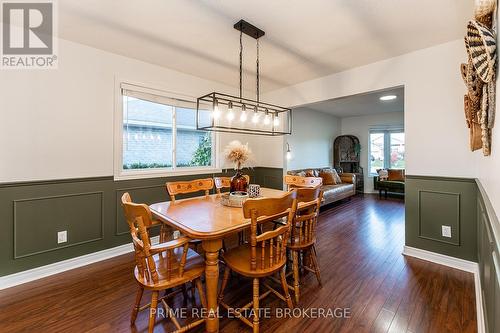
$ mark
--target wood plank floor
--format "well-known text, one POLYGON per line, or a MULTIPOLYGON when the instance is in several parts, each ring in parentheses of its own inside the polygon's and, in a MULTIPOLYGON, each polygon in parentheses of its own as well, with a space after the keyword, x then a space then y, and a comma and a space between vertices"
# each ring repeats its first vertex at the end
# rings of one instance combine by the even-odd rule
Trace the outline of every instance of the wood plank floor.
MULTIPOLYGON (((320 308, 328 309, 349 308, 350 318, 278 318, 274 315, 261 321, 261 332, 476 332, 476 322, 473 275, 468 273, 412 258, 405 258, 401 253, 404 242, 404 205, 401 199, 378 200, 375 196, 366 195, 335 205, 322 212, 319 223, 317 248, 323 283, 323 288, 319 287, 313 274, 305 275, 299 309, 320 308)), ((133 257, 129 254, 9 289, 0 292, 0 332, 147 332, 147 311, 140 313, 135 328, 129 325, 130 311, 135 297, 136 285, 132 275, 133 257)), ((226 301, 239 307, 251 300, 251 281, 233 276, 230 281, 226 301)), ((221 332, 252 332, 249 328, 237 319, 222 318, 220 324, 221 332)), ((270 296, 261 302, 261 307, 273 310, 286 307, 279 299, 270 296)), ((154 332, 172 331, 174 327, 169 321, 158 319, 154 332)), ((182 307, 180 296, 172 303, 182 307)), ((144 295, 149 299, 149 292, 144 295)), ((192 306, 188 301, 187 308, 192 306)))

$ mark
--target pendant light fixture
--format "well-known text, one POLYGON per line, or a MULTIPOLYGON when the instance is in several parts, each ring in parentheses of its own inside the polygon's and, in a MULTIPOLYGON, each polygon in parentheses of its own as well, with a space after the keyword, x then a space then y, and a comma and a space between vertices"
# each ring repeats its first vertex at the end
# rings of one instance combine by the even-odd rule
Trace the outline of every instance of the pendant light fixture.
POLYGON ((240 20, 233 27, 240 32, 239 75, 239 96, 232 95, 215 92, 202 96, 197 99, 197 108, 196 121, 198 130, 276 136, 280 135, 291 134, 292 124, 292 119, 291 110, 292 109, 260 101, 259 45, 259 38, 265 35, 265 32, 244 20, 240 20), (243 34, 250 36, 256 40, 257 53, 256 62, 256 99, 243 98, 243 34), (210 113, 210 117, 205 116, 208 110, 210 113))

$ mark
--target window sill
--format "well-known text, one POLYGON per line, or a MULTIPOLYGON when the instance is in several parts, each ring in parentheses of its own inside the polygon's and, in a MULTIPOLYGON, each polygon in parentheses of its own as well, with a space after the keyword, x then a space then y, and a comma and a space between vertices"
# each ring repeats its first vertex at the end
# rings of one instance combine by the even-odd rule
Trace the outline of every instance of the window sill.
POLYGON ((206 167, 201 167, 199 168, 180 168, 176 170, 154 169, 132 170, 122 170, 119 174, 114 176, 114 181, 125 180, 142 179, 151 178, 174 177, 176 176, 212 174, 215 173, 222 173, 222 168, 206 167))

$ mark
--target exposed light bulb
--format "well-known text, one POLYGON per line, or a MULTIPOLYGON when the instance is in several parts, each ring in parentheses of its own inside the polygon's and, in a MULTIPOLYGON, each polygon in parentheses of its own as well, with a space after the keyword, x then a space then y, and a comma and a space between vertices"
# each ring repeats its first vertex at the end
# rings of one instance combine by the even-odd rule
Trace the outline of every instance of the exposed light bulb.
POLYGON ((216 99, 214 99, 213 106, 213 114, 212 114, 214 119, 216 119, 220 118, 221 112, 218 106, 218 100, 216 99))
POLYGON ((245 122, 247 119, 246 109, 246 105, 244 103, 242 106, 242 111, 240 116, 240 120, 241 122, 245 122))
POLYGON ((291 151, 289 143, 287 141, 286 146, 287 146, 286 157, 287 160, 290 160, 292 156, 291 153, 291 151))
POLYGON ((265 125, 269 125, 270 121, 270 117, 269 112, 266 108, 264 122, 265 125))
POLYGON ((230 122, 231 121, 235 118, 234 117, 233 105, 231 101, 229 101, 228 106, 228 111, 227 118, 230 122))
POLYGON ((240 120, 241 122, 245 122, 247 119, 246 111, 242 111, 241 115, 240 116, 240 120))
POLYGON ((254 111, 253 118, 252 116, 252 121, 254 124, 258 123, 259 119, 259 115, 257 110, 257 106, 255 106, 254 111))
POLYGON ((275 126, 279 126, 280 123, 278 113, 275 113, 274 119, 273 121, 273 125, 275 126))
POLYGON ((252 121, 254 124, 258 123, 259 119, 259 115, 255 112, 252 118, 252 121))

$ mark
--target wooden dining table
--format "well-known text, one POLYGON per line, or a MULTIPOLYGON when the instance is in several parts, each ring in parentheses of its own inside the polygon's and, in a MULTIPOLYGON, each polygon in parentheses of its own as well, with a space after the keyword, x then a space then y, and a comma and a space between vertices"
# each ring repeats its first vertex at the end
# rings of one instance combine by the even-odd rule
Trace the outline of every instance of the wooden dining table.
MULTIPOLYGON (((150 208, 154 218, 180 231, 185 235, 194 239, 202 240, 202 246, 205 252, 205 276, 207 305, 206 332, 218 332, 219 326, 217 294, 219 273, 219 251, 222 247, 222 240, 229 235, 236 233, 250 227, 250 220, 244 218, 242 208, 223 206, 220 195, 213 195, 196 197, 152 204, 150 208)), ((287 192, 268 188, 261 188, 261 197, 274 198, 282 196, 287 192)))

